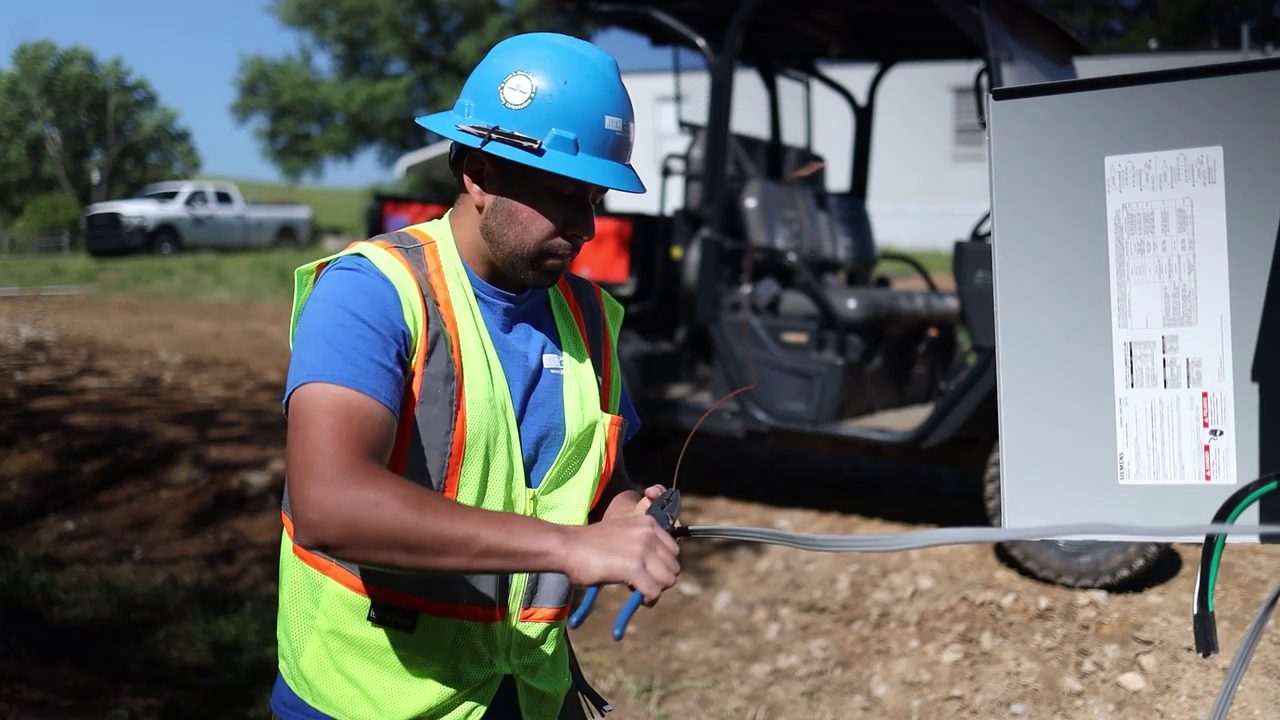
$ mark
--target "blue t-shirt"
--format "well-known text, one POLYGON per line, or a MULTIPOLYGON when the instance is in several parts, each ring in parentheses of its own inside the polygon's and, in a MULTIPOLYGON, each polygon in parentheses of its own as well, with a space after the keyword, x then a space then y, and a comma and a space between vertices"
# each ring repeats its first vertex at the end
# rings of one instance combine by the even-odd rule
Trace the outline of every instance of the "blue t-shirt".
MULTIPOLYGON (((325 382, 345 386, 377 399, 398 416, 405 383, 404 373, 411 360, 411 339, 394 285, 368 260, 355 254, 330 262, 316 283, 299 317, 287 377, 284 399, 285 407, 293 390, 306 382, 325 382)), ((559 451, 564 439, 562 374, 544 365, 544 355, 561 355, 559 334, 545 289, 532 289, 515 295, 484 282, 467 268, 476 298, 507 379, 520 432, 527 483, 536 488, 559 451)), ((327 716, 307 706, 278 675, 271 698, 271 709, 284 720, 328 720, 327 716)), ((484 719, 493 720, 518 717, 511 683, 504 683, 484 719)), ((619 412, 627 421, 627 442, 641 425, 624 385, 619 412)))

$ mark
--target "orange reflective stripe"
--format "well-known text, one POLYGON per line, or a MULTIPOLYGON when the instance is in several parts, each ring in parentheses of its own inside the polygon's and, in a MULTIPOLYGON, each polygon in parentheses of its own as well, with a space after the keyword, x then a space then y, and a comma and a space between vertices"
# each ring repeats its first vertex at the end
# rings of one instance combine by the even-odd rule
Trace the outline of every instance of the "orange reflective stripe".
POLYGON ((294 528, 290 517, 282 511, 281 517, 294 554, 307 565, 351 591, 364 597, 384 602, 421 613, 441 618, 482 622, 501 622, 506 616, 505 608, 486 608, 468 605, 442 603, 406 593, 368 585, 359 577, 330 559, 318 555, 293 542, 294 528))
MULTIPOLYGON (((415 423, 415 413, 421 394, 421 387, 427 354, 427 332, 424 326, 413 362, 412 381, 405 390, 401 407, 400 418, 388 468, 403 475, 409 446, 415 423)), ((417 288, 416 299, 421 317, 426 321, 428 317, 424 305, 423 295, 417 277, 408 261, 397 247, 386 241, 378 240, 374 244, 390 252, 405 268, 417 288)))
POLYGON ((324 575, 356 593, 367 596, 363 583, 360 578, 330 559, 319 556, 293 542, 294 532, 294 526, 288 514, 282 511, 281 516, 285 531, 291 543, 294 555, 306 564, 324 575))
POLYGON ((442 495, 455 500, 465 451, 466 431, 466 409, 459 333, 452 303, 446 281, 438 247, 434 238, 417 228, 405 228, 408 232, 420 240, 424 251, 428 272, 428 281, 437 304, 450 341, 451 353, 456 377, 455 388, 455 431, 452 437, 449 460, 442 488, 442 495))
MULTIPOLYGON (((581 308, 569 283, 566 276, 562 275, 557 284, 569 307, 578 327, 581 338, 590 356, 590 340, 581 308)), ((601 410, 607 410, 607 385, 602 384, 601 391, 601 410)), ((606 370, 605 378, 609 377, 606 370)))
POLYGON ((568 605, 558 608, 526 608, 521 610, 519 617, 520 621, 529 622, 554 623, 559 621, 568 617, 572 609, 568 605))
POLYGON ((622 417, 617 415, 608 415, 608 424, 606 437, 605 458, 600 478, 591 505, 592 511, 597 506, 612 476, 616 466, 621 434, 621 426, 624 421, 622 417))

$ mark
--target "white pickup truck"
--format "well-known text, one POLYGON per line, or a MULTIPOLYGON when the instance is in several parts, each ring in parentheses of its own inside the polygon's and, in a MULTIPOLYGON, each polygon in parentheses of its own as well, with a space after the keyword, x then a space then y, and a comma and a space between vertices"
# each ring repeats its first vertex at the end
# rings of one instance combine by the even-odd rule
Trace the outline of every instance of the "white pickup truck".
POLYGON ((89 254, 103 255, 139 251, 172 255, 184 249, 242 249, 292 245, 309 241, 312 231, 312 208, 298 204, 268 204, 246 203, 234 182, 172 181, 147 185, 131 198, 92 204, 84 210, 84 245, 89 254))

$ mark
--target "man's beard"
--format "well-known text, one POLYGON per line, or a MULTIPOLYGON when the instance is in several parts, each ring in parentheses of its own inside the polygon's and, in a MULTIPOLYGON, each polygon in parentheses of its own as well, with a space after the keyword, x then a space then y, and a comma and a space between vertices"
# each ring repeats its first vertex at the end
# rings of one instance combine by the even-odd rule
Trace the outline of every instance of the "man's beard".
POLYGON ((520 237, 525 231, 522 223, 506 198, 496 197, 491 199, 489 206, 481 216, 479 230, 496 267, 506 278, 529 288, 546 289, 556 284, 562 273, 539 267, 536 261, 538 257, 537 249, 521 244, 520 237))

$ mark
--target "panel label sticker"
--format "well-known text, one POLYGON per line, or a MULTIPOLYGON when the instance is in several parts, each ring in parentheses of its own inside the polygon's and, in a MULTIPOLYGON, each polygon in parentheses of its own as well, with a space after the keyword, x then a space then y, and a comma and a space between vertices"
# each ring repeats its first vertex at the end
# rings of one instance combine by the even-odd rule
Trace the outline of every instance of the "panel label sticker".
POLYGON ((1218 146, 1105 157, 1106 204, 1111 292, 1113 362, 1116 401, 1117 475, 1120 484, 1237 484, 1233 419, 1234 389, 1228 271, 1228 248, 1222 148, 1218 146))

